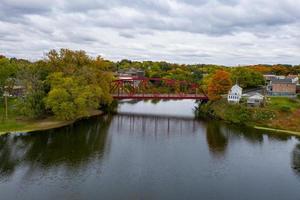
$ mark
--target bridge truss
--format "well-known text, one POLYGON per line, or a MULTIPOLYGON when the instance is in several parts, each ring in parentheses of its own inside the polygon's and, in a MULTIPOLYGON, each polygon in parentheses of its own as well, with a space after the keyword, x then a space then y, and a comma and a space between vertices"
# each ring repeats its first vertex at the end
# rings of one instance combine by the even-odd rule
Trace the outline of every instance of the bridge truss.
POLYGON ((188 99, 203 100, 207 102, 208 98, 200 85, 195 83, 191 83, 187 81, 174 80, 170 79, 160 78, 133 77, 127 77, 125 78, 121 78, 114 80, 111 84, 111 93, 115 99, 188 99), (162 89, 156 89, 158 88, 164 88, 162 89))

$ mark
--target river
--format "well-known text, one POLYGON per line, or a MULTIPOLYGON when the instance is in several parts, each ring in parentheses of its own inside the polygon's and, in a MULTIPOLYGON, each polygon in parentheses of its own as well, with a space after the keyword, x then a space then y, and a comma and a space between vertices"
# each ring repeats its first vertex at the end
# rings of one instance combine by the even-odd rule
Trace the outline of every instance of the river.
POLYGON ((193 119, 194 101, 184 101, 122 101, 119 106, 119 113, 113 116, 106 115, 80 121, 67 127, 46 131, 30 133, 9 134, 0 137, 0 200, 15 200, 68 199, 72 200, 83 199, 179 199, 227 199, 234 200, 261 199, 300 200, 300 141, 298 137, 269 133, 248 128, 229 125, 216 121, 203 121, 193 119))

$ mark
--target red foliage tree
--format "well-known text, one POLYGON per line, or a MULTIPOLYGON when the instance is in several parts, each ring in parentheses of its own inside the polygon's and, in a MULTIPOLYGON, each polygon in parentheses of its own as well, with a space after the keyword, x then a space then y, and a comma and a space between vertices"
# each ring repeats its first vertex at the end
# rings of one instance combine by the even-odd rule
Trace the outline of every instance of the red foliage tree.
POLYGON ((209 99, 214 101, 215 100, 221 99, 221 95, 224 94, 226 94, 230 89, 232 85, 232 82, 230 77, 230 73, 226 71, 222 70, 217 70, 213 76, 211 78, 208 85, 208 95, 209 99))

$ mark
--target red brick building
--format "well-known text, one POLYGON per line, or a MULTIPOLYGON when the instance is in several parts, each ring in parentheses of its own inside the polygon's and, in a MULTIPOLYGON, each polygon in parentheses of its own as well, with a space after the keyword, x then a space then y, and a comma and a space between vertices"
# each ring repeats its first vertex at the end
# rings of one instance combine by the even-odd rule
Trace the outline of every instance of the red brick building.
POLYGON ((296 95, 297 85, 291 78, 288 78, 280 79, 275 78, 271 80, 267 88, 268 92, 269 95, 276 96, 292 96, 296 95))

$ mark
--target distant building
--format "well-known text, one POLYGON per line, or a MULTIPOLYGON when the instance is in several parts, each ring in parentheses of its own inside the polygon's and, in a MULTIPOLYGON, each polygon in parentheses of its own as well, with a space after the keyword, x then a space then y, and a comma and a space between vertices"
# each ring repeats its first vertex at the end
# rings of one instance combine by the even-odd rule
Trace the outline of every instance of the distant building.
POLYGON ((299 76, 297 75, 288 75, 287 78, 292 79, 292 82, 298 84, 299 84, 299 76))
POLYGON ((237 84, 235 84, 228 93, 227 99, 229 103, 239 103, 242 96, 242 88, 237 84))
POLYGON ((268 95, 277 96, 293 96, 296 94, 297 82, 295 79, 291 78, 278 78, 276 77, 271 79, 267 86, 267 91, 268 95))
POLYGON ((5 91, 10 95, 8 96, 15 97, 20 97, 25 95, 25 87, 20 85, 15 85, 17 86, 10 87, 6 86, 4 87, 4 91, 5 91))
POLYGON ((274 74, 264 74, 263 76, 266 81, 267 82, 271 81, 271 79, 276 77, 276 75, 274 74))
POLYGON ((127 71, 123 70, 118 71, 117 75, 119 78, 123 78, 125 79, 129 77, 131 78, 133 77, 137 77, 142 78, 140 77, 145 77, 145 72, 142 70, 140 70, 132 68, 128 70, 127 71))
POLYGON ((264 100, 264 96, 258 93, 257 93, 254 95, 250 96, 247 100, 247 105, 250 106, 254 107, 259 106, 261 106, 263 104, 264 100))
POLYGON ((283 76, 278 76, 274 74, 267 74, 263 75, 264 78, 265 79, 267 84, 269 84, 272 79, 284 79, 287 77, 283 76))

